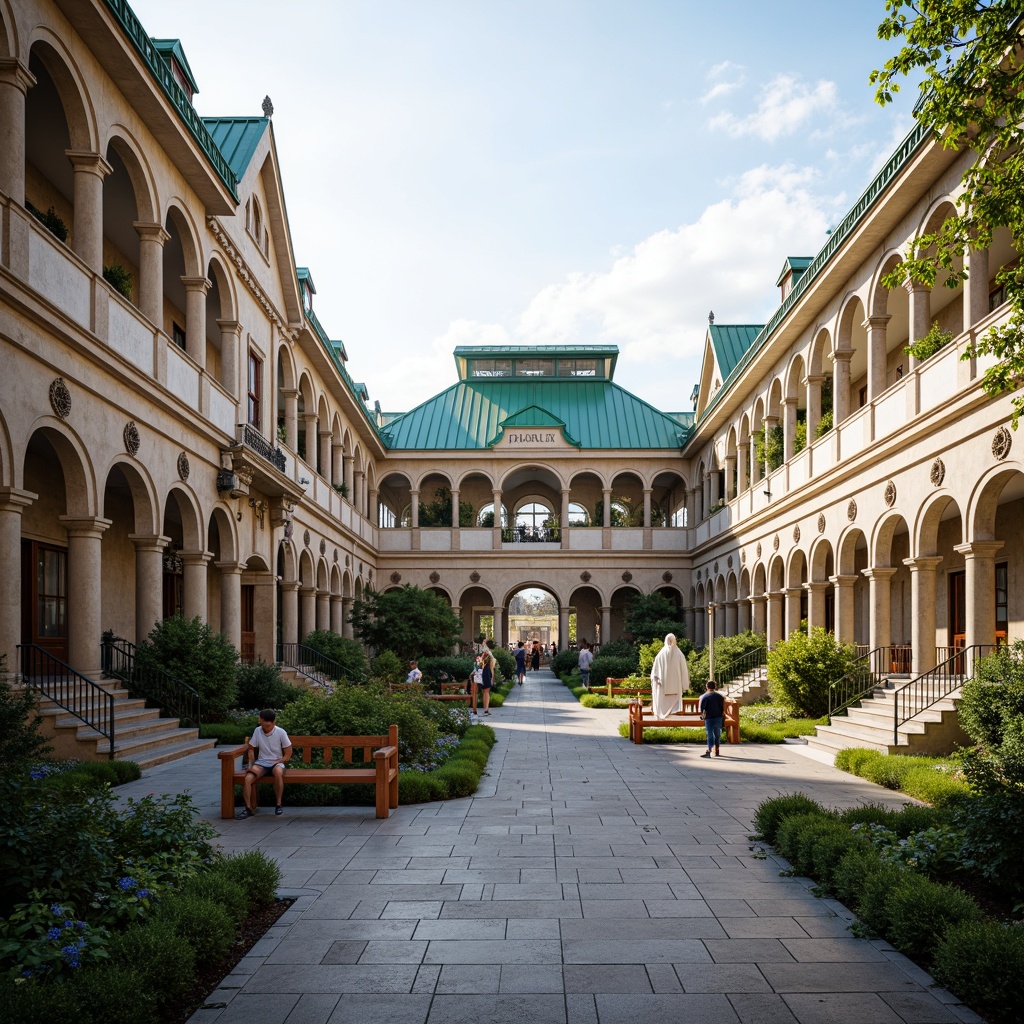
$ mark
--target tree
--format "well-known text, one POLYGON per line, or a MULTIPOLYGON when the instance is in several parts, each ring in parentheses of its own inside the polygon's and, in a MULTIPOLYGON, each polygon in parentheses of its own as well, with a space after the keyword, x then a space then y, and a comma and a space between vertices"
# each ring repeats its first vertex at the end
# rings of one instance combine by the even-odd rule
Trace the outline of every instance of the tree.
POLYGON ((445 655, 451 653, 461 636, 463 628, 462 620, 453 613, 447 602, 433 593, 409 585, 382 593, 367 589, 363 599, 354 602, 351 620, 355 631, 364 643, 377 651, 392 650, 404 661, 413 658, 445 655))
MULTIPOLYGON (((451 527, 452 523, 453 499, 450 489, 442 487, 435 491, 435 500, 421 504, 418 513, 418 525, 422 527, 451 527)), ((459 506, 459 527, 466 527, 471 526, 473 522, 473 507, 471 503, 460 501, 459 506)))
POLYGON ((829 712, 829 686, 849 673, 855 660, 855 652, 853 648, 836 640, 833 634, 818 626, 810 634, 800 631, 791 634, 788 639, 777 642, 768 653, 768 686, 773 702, 787 706, 796 713, 810 717, 821 717, 829 712))
POLYGON ((640 646, 654 640, 663 640, 668 633, 674 633, 678 640, 682 640, 686 631, 680 611, 663 595, 655 592, 648 595, 639 595, 634 598, 628 608, 624 624, 624 631, 631 635, 634 645, 640 646))
MULTIPOLYGON (((899 79, 921 74, 921 96, 914 117, 935 131, 945 148, 970 149, 975 158, 963 175, 962 209, 934 231, 914 238, 904 263, 883 279, 888 288, 898 287, 907 277, 931 287, 937 279, 954 289, 968 276, 961 263, 970 248, 989 247, 996 227, 1007 227, 1015 240, 1024 239, 1024 149, 1020 146, 1024 119, 1024 58, 1021 5, 1013 0, 886 0, 887 16, 878 28, 879 38, 904 40, 903 48, 870 76, 879 105, 887 105, 900 88, 899 79)), ((990 396, 1017 389, 1024 377, 1024 267, 1019 263, 1001 268, 995 280, 1004 288, 1012 309, 1008 321, 992 328, 967 348, 963 358, 994 354, 1000 361, 985 372, 981 385, 990 396)), ((1012 401, 1014 430, 1024 410, 1024 395, 1017 395, 1012 401)))

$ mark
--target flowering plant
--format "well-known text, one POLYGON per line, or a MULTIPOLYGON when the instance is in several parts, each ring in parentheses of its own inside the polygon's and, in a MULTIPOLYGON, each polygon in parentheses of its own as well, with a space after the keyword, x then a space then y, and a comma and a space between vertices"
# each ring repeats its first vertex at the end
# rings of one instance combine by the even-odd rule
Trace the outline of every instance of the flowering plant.
POLYGON ((105 928, 93 926, 77 918, 72 908, 56 903, 46 903, 37 889, 29 893, 34 902, 18 904, 6 921, 0 921, 0 963, 17 982, 37 977, 48 977, 77 970, 86 962, 94 962, 108 958, 105 945, 110 935, 105 928))

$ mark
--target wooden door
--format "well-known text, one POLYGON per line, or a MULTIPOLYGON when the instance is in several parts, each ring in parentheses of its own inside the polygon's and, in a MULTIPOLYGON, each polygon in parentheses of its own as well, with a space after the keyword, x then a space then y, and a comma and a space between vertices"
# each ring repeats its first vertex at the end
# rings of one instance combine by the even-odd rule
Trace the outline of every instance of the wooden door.
POLYGON ((241 661, 248 663, 255 661, 256 636, 255 632, 254 607, 255 585, 245 584, 241 586, 240 617, 241 646, 240 657, 241 661))
POLYGON ((67 549, 30 540, 22 540, 22 643, 38 645, 62 661, 68 661, 68 577, 67 549))

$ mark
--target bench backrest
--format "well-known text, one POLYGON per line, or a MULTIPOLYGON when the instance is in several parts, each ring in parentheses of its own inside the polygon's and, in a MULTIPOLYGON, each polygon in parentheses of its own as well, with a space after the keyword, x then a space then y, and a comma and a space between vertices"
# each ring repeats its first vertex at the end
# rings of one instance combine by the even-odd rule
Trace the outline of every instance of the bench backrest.
POLYGON ((315 760, 326 765, 331 765, 333 760, 340 764, 353 764, 364 763, 369 767, 373 765, 373 755, 374 751, 386 746, 398 746, 397 725, 392 725, 388 735, 312 736, 289 735, 294 751, 293 758, 297 755, 303 764, 310 764, 315 760))

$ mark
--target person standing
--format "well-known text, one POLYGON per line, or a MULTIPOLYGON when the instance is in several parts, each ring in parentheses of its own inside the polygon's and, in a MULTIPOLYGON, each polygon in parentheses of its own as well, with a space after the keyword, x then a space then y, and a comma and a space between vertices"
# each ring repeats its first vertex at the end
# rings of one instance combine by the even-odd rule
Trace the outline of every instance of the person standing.
POLYGON ((589 677, 591 665, 594 656, 587 641, 583 641, 579 652, 578 661, 578 668, 581 679, 581 684, 584 688, 589 686, 589 677))
POLYGON ((699 700, 698 709, 705 726, 707 737, 707 750, 701 757, 710 758, 713 746, 715 757, 720 756, 720 742, 724 719, 725 697, 717 692, 714 680, 708 680, 706 684, 706 690, 699 700))
POLYGON ((410 668, 406 680, 406 684, 420 684, 422 680, 422 672, 418 667, 418 661, 414 659, 409 662, 410 668))
POLYGON ((282 803, 285 767, 292 755, 292 746, 287 733, 283 728, 276 726, 276 712, 270 708, 259 712, 259 724, 247 743, 243 759, 248 757, 251 751, 254 756, 253 763, 246 768, 243 781, 243 794, 245 806, 238 817, 247 818, 255 814, 258 806, 258 781, 269 773, 272 777, 275 796, 275 814, 279 815, 283 813, 282 803))
POLYGON ((526 653, 524 641, 519 641, 514 654, 518 684, 522 685, 526 675, 526 653))
POLYGON ((652 697, 652 710, 655 718, 663 719, 682 710, 682 696, 689 688, 688 668, 685 656, 677 644, 675 634, 666 634, 663 646, 656 656, 651 671, 652 697))
POLYGON ((495 658, 486 640, 479 657, 481 672, 481 680, 479 684, 483 694, 484 715, 490 716, 489 706, 490 698, 490 690, 493 684, 495 658))
POLYGON ((539 640, 534 640, 532 647, 531 660, 531 669, 535 672, 540 670, 540 659, 541 655, 540 648, 540 644, 539 640))

